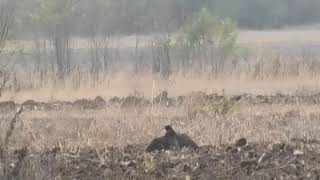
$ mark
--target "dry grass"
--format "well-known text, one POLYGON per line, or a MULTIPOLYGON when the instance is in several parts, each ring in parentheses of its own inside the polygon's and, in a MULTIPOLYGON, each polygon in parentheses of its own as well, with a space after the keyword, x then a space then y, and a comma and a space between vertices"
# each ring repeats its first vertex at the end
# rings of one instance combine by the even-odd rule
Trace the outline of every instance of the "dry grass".
POLYGON ((217 79, 210 79, 209 76, 200 76, 185 78, 178 76, 174 76, 169 80, 163 80, 151 75, 143 77, 139 79, 134 79, 128 74, 121 73, 108 78, 108 81, 104 82, 92 88, 83 81, 83 86, 76 90, 71 87, 62 88, 56 87, 54 88, 50 86, 38 89, 27 89, 17 92, 10 91, 4 92, 0 99, 0 101, 6 101, 11 100, 20 103, 30 99, 47 102, 53 100, 72 101, 83 98, 94 98, 97 96, 101 96, 106 99, 109 99, 115 96, 121 97, 126 96, 135 91, 142 93, 146 98, 151 99, 153 94, 157 94, 163 90, 167 90, 169 92, 169 96, 177 96, 189 93, 193 91, 201 91, 209 93, 215 92, 228 94, 230 95, 247 93, 258 94, 272 94, 281 92, 284 93, 294 93, 298 91, 302 91, 306 92, 311 91, 317 91, 320 87, 320 82, 317 77, 313 79, 307 78, 291 78, 267 80, 255 80, 241 79, 234 77, 228 77, 217 79))
MULTIPOLYGON (((151 141, 154 137, 162 135, 164 125, 170 124, 181 133, 187 133, 198 143, 202 145, 209 144, 217 145, 223 143, 230 143, 241 137, 247 137, 249 141, 261 143, 266 142, 289 142, 292 138, 313 139, 320 139, 320 126, 319 122, 320 112, 318 106, 292 104, 282 105, 254 105, 246 106, 242 104, 236 104, 234 108, 225 115, 215 114, 209 109, 204 109, 191 119, 188 116, 188 108, 184 107, 172 107, 168 108, 162 107, 147 107, 123 109, 109 107, 105 110, 81 111, 74 110, 52 111, 29 111, 22 114, 10 147, 13 149, 26 146, 33 151, 42 151, 48 148, 59 147, 64 151, 73 151, 80 147, 90 147, 99 148, 112 146, 121 147, 131 144, 146 144, 151 141)), ((7 121, 10 116, 1 115, 3 129, 7 121)))

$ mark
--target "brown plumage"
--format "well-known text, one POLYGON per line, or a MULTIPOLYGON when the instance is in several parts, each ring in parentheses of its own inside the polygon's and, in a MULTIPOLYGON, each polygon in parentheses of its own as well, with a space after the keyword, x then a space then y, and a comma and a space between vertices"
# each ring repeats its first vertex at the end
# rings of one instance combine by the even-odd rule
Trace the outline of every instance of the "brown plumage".
POLYGON ((242 147, 247 145, 247 139, 245 138, 240 138, 242 139, 238 139, 235 143, 235 146, 238 147, 242 147))
POLYGON ((173 129, 171 126, 165 126, 165 128, 166 132, 164 136, 157 138, 154 139, 149 145, 146 150, 148 152, 166 150, 180 150, 180 149, 185 147, 188 148, 193 148, 195 149, 199 147, 197 145, 188 135, 184 134, 177 134, 173 129))

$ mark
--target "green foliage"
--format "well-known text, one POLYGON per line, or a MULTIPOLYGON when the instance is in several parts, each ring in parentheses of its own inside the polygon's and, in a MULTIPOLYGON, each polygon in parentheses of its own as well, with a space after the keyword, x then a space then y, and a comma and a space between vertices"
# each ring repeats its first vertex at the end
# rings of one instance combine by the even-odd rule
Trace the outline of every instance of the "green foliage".
POLYGON ((221 26, 220 33, 219 38, 220 36, 220 43, 219 41, 220 47, 222 47, 226 53, 231 53, 236 48, 236 44, 238 37, 237 26, 235 22, 231 19, 229 18, 227 18, 223 20, 221 26))
POLYGON ((218 20, 217 18, 212 16, 207 10, 208 9, 203 8, 200 12, 194 14, 194 15, 191 19, 191 21, 187 23, 184 27, 184 28, 186 35, 186 39, 190 46, 200 45, 200 44, 213 40, 215 32, 217 31, 218 24, 218 20))
POLYGON ((212 15, 207 9, 203 8, 200 12, 195 13, 193 17, 186 24, 183 28, 183 33, 182 37, 180 37, 178 41, 182 42, 192 48, 201 46, 202 45, 209 44, 217 46, 223 49, 225 53, 229 53, 233 51, 236 45, 237 38, 238 36, 236 23, 232 19, 228 18, 223 19, 212 15))

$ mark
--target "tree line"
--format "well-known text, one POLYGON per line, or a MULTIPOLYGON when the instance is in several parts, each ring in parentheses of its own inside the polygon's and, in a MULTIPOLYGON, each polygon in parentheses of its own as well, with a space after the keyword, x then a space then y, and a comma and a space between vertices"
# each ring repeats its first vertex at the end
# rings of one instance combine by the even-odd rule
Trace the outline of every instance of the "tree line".
MULTIPOLYGON (((73 81, 78 87, 84 74, 89 74, 90 78, 97 82, 120 67, 119 62, 133 63, 131 71, 137 76, 141 76, 145 73, 159 74, 164 78, 169 78, 171 74, 178 72, 184 75, 193 72, 199 73, 208 72, 215 76, 219 76, 226 68, 236 69, 241 55, 236 45, 238 28, 257 29, 279 28, 290 25, 301 25, 319 22, 320 16, 316 8, 320 6, 318 0, 219 0, 89 0, 0 0, 0 54, 5 44, 6 40, 11 38, 32 40, 34 44, 32 56, 37 74, 31 77, 39 77, 40 82, 53 82, 64 81, 71 77, 76 77, 73 81), (71 44, 73 37, 84 37, 88 43, 88 69, 82 70, 80 64, 75 61, 75 52, 71 44), (126 54, 118 46, 114 46, 114 34, 127 35, 136 35, 135 47, 128 49, 126 54), (139 35, 153 34, 146 44, 140 42, 139 35)), ((8 66, 0 66, 0 94, 8 79, 8 75, 11 70, 8 66)), ((245 54, 242 59, 247 59, 245 54)))
POLYGON ((95 33, 104 33, 113 34, 117 33, 124 34, 142 34, 162 32, 172 32, 177 30, 195 13, 199 11, 204 7, 210 11, 213 15, 224 18, 229 17, 235 20, 240 28, 249 29, 264 29, 279 28, 292 25, 301 25, 320 22, 320 11, 317 10, 320 5, 320 0, 236 0, 152 0, 88 0, 26 0, 22 1, 16 0, 11 0, 11 2, 16 1, 17 7, 15 26, 15 33, 24 35, 27 32, 32 33, 36 32, 41 35, 50 31, 65 32, 69 32, 79 36, 89 36, 95 33))

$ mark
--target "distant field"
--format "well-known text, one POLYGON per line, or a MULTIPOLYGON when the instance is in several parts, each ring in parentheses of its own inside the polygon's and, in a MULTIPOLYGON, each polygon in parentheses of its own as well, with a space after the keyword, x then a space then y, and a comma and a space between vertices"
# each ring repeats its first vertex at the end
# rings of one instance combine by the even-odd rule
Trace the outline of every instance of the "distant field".
MULTIPOLYGON (((238 43, 243 46, 261 46, 278 45, 299 44, 304 45, 302 44, 309 45, 320 45, 320 30, 285 30, 263 31, 250 31, 240 30, 239 33, 239 38, 238 43)), ((118 46, 121 48, 131 47, 135 47, 136 43, 136 36, 132 35, 133 36, 117 37, 113 38, 114 42, 114 46, 118 46)), ((11 50, 19 48, 24 48, 25 52, 33 48, 33 41, 9 41, 7 48, 7 50, 11 50)), ((88 45, 88 40, 76 38, 72 42, 72 48, 77 49, 88 48, 89 44, 88 45)), ((139 36, 139 41, 140 45, 148 43, 152 38, 152 36, 139 36)))
POLYGON ((320 45, 320 30, 275 30, 273 31, 240 31, 239 36, 239 43, 244 44, 256 44, 275 43, 280 43, 278 44, 287 43, 312 43, 320 45))

